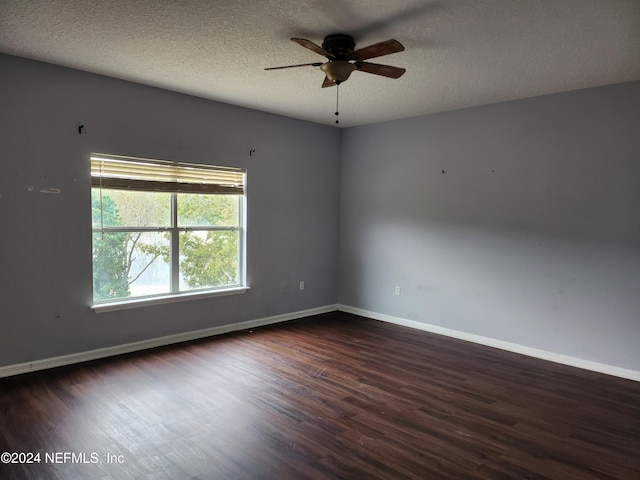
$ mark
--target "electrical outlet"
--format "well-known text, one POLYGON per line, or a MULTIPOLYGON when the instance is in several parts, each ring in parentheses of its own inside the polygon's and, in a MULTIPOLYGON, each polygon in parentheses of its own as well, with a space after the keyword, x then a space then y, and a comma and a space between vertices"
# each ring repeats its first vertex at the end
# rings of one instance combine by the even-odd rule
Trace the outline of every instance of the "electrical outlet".
POLYGON ((395 286, 395 294, 396 296, 400 296, 401 292, 401 290, 400 286, 395 286))
POLYGON ((300 281, 299 284, 299 288, 300 290, 304 290, 305 289, 305 285, 304 281, 300 281))

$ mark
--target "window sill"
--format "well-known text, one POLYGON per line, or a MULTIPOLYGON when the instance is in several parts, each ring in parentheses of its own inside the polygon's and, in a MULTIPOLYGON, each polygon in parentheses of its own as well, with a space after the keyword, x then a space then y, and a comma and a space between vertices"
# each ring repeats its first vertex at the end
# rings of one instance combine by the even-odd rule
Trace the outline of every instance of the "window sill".
POLYGON ((160 296, 149 298, 141 298, 105 303, 92 304, 91 308, 97 313, 103 313, 111 311, 122 310, 150 306, 172 303, 208 298, 232 295, 243 294, 251 287, 234 287, 229 289, 201 292, 192 292, 160 296))

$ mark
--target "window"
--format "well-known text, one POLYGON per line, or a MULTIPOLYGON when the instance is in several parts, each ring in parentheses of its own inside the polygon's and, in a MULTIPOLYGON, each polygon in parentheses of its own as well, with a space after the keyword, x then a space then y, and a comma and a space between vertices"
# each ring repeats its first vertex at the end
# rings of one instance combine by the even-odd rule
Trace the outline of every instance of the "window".
POLYGON ((96 154, 91 156, 93 255, 93 299, 95 304, 135 298, 176 295, 188 292, 222 290, 242 286, 244 282, 244 188, 245 170, 239 169, 96 154))

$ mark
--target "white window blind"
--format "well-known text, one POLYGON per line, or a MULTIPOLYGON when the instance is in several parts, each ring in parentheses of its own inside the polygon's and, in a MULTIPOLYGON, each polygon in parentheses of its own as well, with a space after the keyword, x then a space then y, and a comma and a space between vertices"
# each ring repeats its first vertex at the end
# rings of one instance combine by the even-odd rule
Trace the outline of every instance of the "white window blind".
POLYGON ((176 162, 96 154, 91 156, 91 174, 93 187, 183 193, 202 193, 244 195, 244 187, 245 169, 176 162))

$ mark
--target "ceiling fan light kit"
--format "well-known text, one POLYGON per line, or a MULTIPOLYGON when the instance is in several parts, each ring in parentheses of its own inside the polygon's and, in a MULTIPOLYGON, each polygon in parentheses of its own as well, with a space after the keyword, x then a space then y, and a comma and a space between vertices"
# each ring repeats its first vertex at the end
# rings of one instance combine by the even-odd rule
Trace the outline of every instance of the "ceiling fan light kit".
POLYGON ((353 71, 357 69, 356 65, 347 61, 338 60, 336 61, 332 61, 325 63, 320 67, 323 72, 325 72, 327 78, 333 83, 338 84, 343 82, 347 80, 353 71))
MULTIPOLYGON (((325 37, 321 47, 309 40, 300 38, 291 38, 292 41, 318 54, 326 57, 328 61, 324 63, 318 62, 267 68, 264 70, 272 70, 308 66, 319 67, 326 75, 321 87, 338 86, 349 78, 352 73, 357 70, 363 72, 394 79, 398 78, 405 73, 405 69, 388 65, 366 62, 365 60, 403 51, 405 47, 394 39, 381 42, 356 50, 354 38, 345 34, 333 34, 325 37)), ((337 106, 335 115, 339 115, 337 106)))

